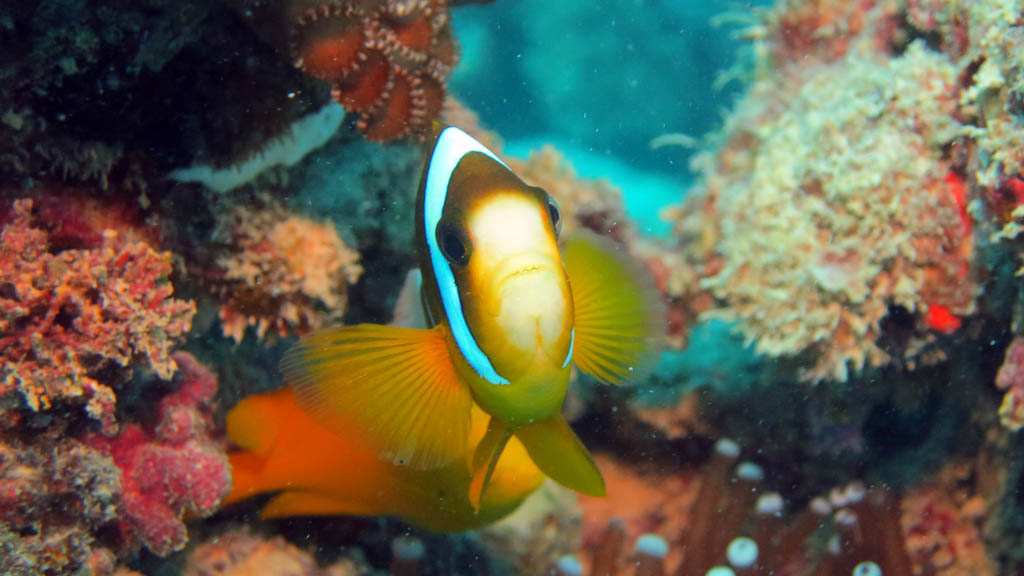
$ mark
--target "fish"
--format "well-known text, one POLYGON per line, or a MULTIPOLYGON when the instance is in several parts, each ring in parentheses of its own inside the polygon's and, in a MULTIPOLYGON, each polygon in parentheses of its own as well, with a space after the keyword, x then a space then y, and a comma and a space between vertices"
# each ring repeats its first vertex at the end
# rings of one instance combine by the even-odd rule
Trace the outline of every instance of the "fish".
MULTIPOLYGON (((621 245, 583 229, 561 237, 562 217, 557 202, 544 189, 526 184, 499 157, 461 129, 437 123, 415 201, 415 230, 423 327, 364 324, 330 327, 304 336, 283 356, 281 370, 288 389, 289 408, 337 438, 357 438, 363 460, 346 474, 373 477, 370 488, 391 491, 395 478, 408 478, 411 486, 430 486, 426 495, 391 494, 400 504, 360 493, 345 494, 350 487, 330 489, 323 477, 314 493, 350 503, 341 507, 324 500, 322 509, 343 513, 383 514, 390 505, 394 514, 425 523, 435 521, 429 509, 459 504, 458 520, 444 525, 465 525, 464 512, 490 517, 523 494, 495 493, 512 478, 532 478, 534 470, 575 491, 592 496, 604 496, 605 482, 591 455, 561 414, 573 366, 605 384, 622 385, 642 379, 657 364, 665 331, 664 305, 647 271, 621 245)), ((268 505, 272 514, 318 510, 306 489, 304 506, 268 505)), ((288 486, 304 486, 305 474, 322 475, 324 471, 295 471, 288 486)), ((313 449, 300 435, 289 449, 299 452, 313 449)), ((254 482, 246 490, 257 491, 276 483, 254 482)), ((240 444, 262 447, 239 431, 240 444)), ((275 498, 298 498, 291 488, 275 498)))
MULTIPOLYGON (((469 456, 440 468, 421 470, 380 459, 378 446, 354 423, 335 423, 329 431, 299 406, 291 389, 286 387, 280 390, 246 397, 229 412, 226 424, 229 437, 238 448, 229 453, 232 476, 232 490, 222 503, 223 507, 260 494, 273 494, 261 509, 261 518, 276 518, 302 516, 392 516, 433 532, 458 532, 480 528, 507 516, 544 482, 545 477, 530 459, 521 443, 511 440, 496 468, 486 493, 476 508, 469 501, 469 456)), ((489 417, 477 407, 473 407, 467 454, 484 435, 489 417)))

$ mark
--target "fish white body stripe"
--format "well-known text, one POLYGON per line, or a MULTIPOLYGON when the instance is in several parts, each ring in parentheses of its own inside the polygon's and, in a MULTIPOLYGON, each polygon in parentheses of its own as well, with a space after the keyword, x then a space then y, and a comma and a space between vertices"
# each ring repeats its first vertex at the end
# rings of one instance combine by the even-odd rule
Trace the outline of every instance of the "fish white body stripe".
POLYGON ((486 354, 481 350, 471 332, 465 319, 455 279, 449 264, 439 249, 436 237, 436 228, 441 218, 451 177, 456 167, 465 155, 474 152, 483 153, 508 168, 497 156, 469 135, 456 127, 447 127, 440 133, 428 169, 424 195, 424 206, 425 234, 432 267, 448 322, 457 345, 467 361, 482 378, 495 385, 508 385, 509 381, 497 373, 486 354))

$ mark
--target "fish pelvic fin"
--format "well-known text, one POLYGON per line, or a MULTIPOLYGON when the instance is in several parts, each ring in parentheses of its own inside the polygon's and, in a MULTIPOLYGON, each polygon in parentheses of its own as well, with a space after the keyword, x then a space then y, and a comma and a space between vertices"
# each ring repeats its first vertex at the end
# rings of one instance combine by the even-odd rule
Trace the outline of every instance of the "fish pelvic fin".
POLYGON ((665 305, 648 270, 634 260, 624 247, 586 230, 579 230, 567 237, 563 249, 563 260, 571 288, 575 313, 575 335, 573 359, 579 369, 605 383, 620 385, 638 381, 650 373, 660 358, 666 330, 665 305))
POLYGON ((589 452, 566 422, 561 416, 529 424, 516 429, 514 434, 523 444, 534 463, 547 475, 560 484, 583 494, 598 497, 605 497, 606 489, 603 477, 589 452))
POLYGON ((285 379, 292 388, 298 405, 314 419, 327 428, 341 433, 355 425, 378 448, 380 458, 397 465, 419 470, 439 468, 467 455, 472 401, 468 387, 459 380, 449 355, 444 327, 417 329, 361 324, 317 331, 305 337, 286 353, 281 365, 285 379))
POLYGON ((491 417, 487 430, 477 447, 474 453, 472 465, 472 474, 469 492, 469 499, 474 511, 478 514, 484 493, 489 484, 499 460, 511 437, 510 433, 498 418, 491 417))

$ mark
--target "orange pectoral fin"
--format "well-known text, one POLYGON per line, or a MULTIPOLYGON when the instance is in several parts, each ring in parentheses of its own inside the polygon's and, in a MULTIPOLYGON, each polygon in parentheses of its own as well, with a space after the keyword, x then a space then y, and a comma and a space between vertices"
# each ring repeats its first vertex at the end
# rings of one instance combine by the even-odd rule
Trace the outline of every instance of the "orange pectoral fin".
POLYGON ((606 239, 585 231, 577 231, 566 239, 563 251, 563 260, 570 283, 575 313, 574 361, 581 370, 606 383, 623 384, 636 381, 645 376, 659 360, 666 329, 664 304, 648 271, 633 261, 625 249, 606 239))
POLYGON ((562 417, 558 417, 530 424, 517 429, 514 433, 525 447, 530 457, 541 470, 555 481, 578 492, 592 496, 603 497, 606 492, 604 479, 589 452, 562 417))
POLYGON ((364 324, 323 330, 306 336, 285 355, 281 367, 300 407, 325 427, 340 433, 355 426, 376 446, 382 459, 420 470, 435 469, 446 465, 467 454, 472 401, 468 387, 459 381, 448 352, 443 328, 424 330, 364 324))

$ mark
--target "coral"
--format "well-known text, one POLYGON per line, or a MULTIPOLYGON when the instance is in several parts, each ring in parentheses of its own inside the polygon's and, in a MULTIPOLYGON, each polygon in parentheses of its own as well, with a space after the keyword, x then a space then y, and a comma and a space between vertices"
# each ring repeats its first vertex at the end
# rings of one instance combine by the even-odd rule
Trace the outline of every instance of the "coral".
POLYGON ((345 246, 331 222, 319 223, 300 215, 289 212, 270 200, 260 205, 235 207, 221 217, 214 238, 227 246, 217 259, 215 271, 206 275, 211 287, 222 299, 220 314, 225 334, 240 342, 247 327, 253 325, 260 340, 271 327, 277 334, 304 333, 339 319, 345 310, 348 286, 355 283, 362 273, 358 254, 345 246))
POLYGON ((185 513, 199 517, 210 515, 231 488, 230 468, 225 454, 212 441, 209 434, 212 428, 212 400, 217 388, 215 377, 195 359, 186 353, 177 353, 174 358, 181 369, 179 389, 161 398, 157 408, 159 419, 154 429, 149 429, 137 424, 129 424, 114 438, 91 433, 86 439, 86 443, 111 457, 122 475, 120 497, 118 503, 118 522, 122 534, 130 542, 140 541, 156 554, 165 555, 182 548, 187 541, 187 532, 182 518, 185 513))
POLYGON ((127 368, 138 361, 149 365, 162 379, 169 379, 177 367, 169 349, 188 331, 195 308, 192 303, 172 298, 170 253, 157 253, 144 243, 123 244, 117 240, 117 233, 108 229, 99 248, 50 252, 48 234, 32 225, 32 201, 15 201, 10 222, 4 226, 0 243, 0 396, 19 392, 28 406, 35 411, 50 409, 56 402, 84 398, 89 415, 102 421, 108 433, 114 430, 113 406, 115 399, 113 390, 96 379, 98 372, 112 365, 127 368))
POLYGON ((422 137, 430 133, 430 123, 440 114, 445 92, 445 82, 457 60, 457 48, 450 28, 446 2, 438 0, 379 0, 375 2, 307 0, 287 0, 287 9, 290 26, 290 46, 297 66, 311 75, 331 83, 334 98, 349 111, 360 114, 359 128, 370 140, 388 140, 405 136, 422 137))
POLYGON ((987 509, 986 503, 982 496, 968 493, 958 486, 966 484, 965 475, 955 473, 963 467, 953 464, 936 476, 937 480, 913 489, 902 500, 902 528, 906 538, 907 550, 917 574, 935 574, 945 576, 961 576, 995 574, 996 570, 993 561, 987 556, 981 528, 987 509))
POLYGON ((480 530, 480 537, 485 547, 493 557, 508 560, 511 564, 511 572, 518 574, 542 574, 552 563, 578 546, 581 510, 574 492, 548 480, 537 491, 529 496, 512 514, 493 525, 480 530))
POLYGON ((864 39, 856 40, 842 59, 815 65, 795 65, 759 78, 728 120, 717 155, 703 154, 694 162, 704 176, 682 209, 676 231, 688 261, 701 277, 699 286, 717 298, 716 307, 701 315, 734 322, 758 352, 771 356, 804 354, 810 364, 803 372, 805 380, 846 379, 867 365, 879 366, 892 360, 879 341, 894 308, 905 310, 914 321, 902 344, 903 355, 910 360, 939 332, 955 330, 961 316, 972 314, 978 287, 972 268, 973 240, 964 209, 963 187, 942 151, 958 136, 959 125, 954 119, 956 70, 947 58, 914 41, 900 56, 887 60, 874 54, 877 23, 864 25, 864 39))
POLYGON ((351 559, 343 559, 326 568, 320 568, 311 553, 303 551, 279 537, 267 538, 253 534, 248 530, 242 529, 218 535, 189 552, 183 572, 184 576, 243 576, 251 574, 270 576, 355 576, 368 573, 366 567, 351 559))
POLYGON ((20 576, 82 573, 107 574, 112 571, 114 554, 97 540, 96 533, 118 515, 117 503, 121 493, 119 471, 108 456, 74 439, 65 437, 63 425, 32 434, 18 434, 5 427, 13 423, 6 422, 0 429, 0 573, 20 576))
POLYGON ((1018 431, 1024 427, 1024 337, 1016 337, 1006 349, 1004 361, 999 370, 995 382, 998 389, 1006 391, 999 411, 1000 422, 1012 431, 1018 431))

